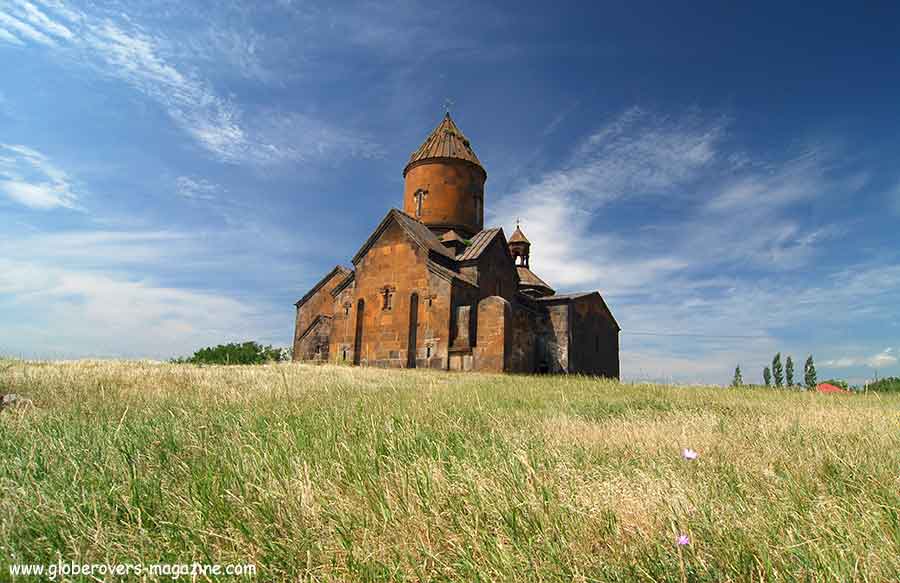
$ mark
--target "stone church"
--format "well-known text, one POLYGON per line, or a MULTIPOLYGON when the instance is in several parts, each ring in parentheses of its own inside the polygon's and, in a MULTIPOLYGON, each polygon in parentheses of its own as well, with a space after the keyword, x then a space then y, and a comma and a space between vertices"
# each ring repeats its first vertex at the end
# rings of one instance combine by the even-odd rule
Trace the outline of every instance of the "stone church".
POLYGON ((396 368, 429 368, 461 371, 579 373, 619 378, 619 326, 598 291, 559 294, 532 271, 529 259, 531 244, 518 225, 508 240, 501 228, 484 228, 484 187, 487 174, 470 144, 448 113, 411 157, 404 170, 403 210, 391 209, 352 258, 352 269, 337 265, 297 302, 293 359, 300 361, 327 361, 396 368))

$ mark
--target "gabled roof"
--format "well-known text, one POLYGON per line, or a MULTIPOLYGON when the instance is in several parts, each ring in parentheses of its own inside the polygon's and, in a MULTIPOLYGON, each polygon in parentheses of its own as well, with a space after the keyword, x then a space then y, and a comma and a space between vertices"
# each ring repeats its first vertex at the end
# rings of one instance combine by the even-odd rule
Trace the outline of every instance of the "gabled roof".
POLYGON ((453 259, 455 255, 451 250, 444 246, 441 242, 427 226, 398 209, 391 209, 352 259, 353 265, 357 264, 362 257, 391 223, 396 222, 407 234, 411 239, 424 248, 437 254, 453 259))
POLYGON ((304 332, 298 336, 297 340, 299 341, 306 337, 309 333, 323 321, 333 319, 333 317, 328 315, 323 315, 321 314, 316 316, 308 326, 304 332))
POLYGON ((535 298, 535 301, 542 303, 548 303, 561 302, 559 303, 569 302, 595 295, 597 296, 601 303, 601 305, 618 331, 622 330, 602 296, 598 291, 592 291, 590 292, 577 292, 550 296, 539 298, 535 298))
POLYGON ((424 160, 436 158, 451 158, 465 160, 478 166, 484 170, 468 140, 454 122, 448 112, 440 123, 425 140, 418 150, 413 152, 404 171, 404 176, 412 164, 424 160))
POLYGON ((549 291, 552 294, 556 292, 550 286, 535 274, 527 267, 519 265, 521 266, 517 266, 517 272, 520 280, 519 287, 522 288, 542 288, 549 291))
POLYGON ((491 242, 503 230, 498 228, 493 228, 480 231, 472 237, 470 244, 462 254, 458 258, 459 261, 466 261, 476 259, 485 251, 491 242))
POLYGON ((454 241, 464 242, 464 240, 456 231, 451 229, 443 234, 439 239, 443 243, 448 243, 454 241))
POLYGON ((330 280, 336 275, 349 273, 351 271, 342 266, 337 265, 327 274, 311 289, 301 298, 294 305, 299 308, 301 306, 311 298, 330 280))
POLYGON ((355 277, 355 271, 351 270, 346 277, 336 284, 334 288, 332 289, 331 294, 333 297, 337 297, 337 295, 347 287, 350 283, 354 281, 355 277))
POLYGON ((433 273, 449 281, 457 280, 467 284, 473 287, 477 287, 477 283, 468 276, 462 273, 454 271, 434 261, 429 260, 427 263, 427 268, 433 273))

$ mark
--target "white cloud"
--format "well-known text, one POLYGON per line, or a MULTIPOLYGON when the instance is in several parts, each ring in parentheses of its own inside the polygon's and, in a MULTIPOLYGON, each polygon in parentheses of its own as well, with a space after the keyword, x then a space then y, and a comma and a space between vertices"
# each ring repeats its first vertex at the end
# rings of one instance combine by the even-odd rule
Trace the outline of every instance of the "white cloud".
POLYGON ((898 362, 897 352, 892 348, 889 347, 876 354, 866 357, 843 357, 824 361, 822 365, 837 368, 846 368, 863 366, 867 366, 873 368, 882 368, 894 365, 898 362))
POLYGON ((0 352, 47 357, 85 356, 164 357, 190 353, 200 347, 215 343, 265 337, 265 316, 253 307, 225 295, 167 287, 146 279, 135 280, 105 273, 55 267, 32 262, 0 260, 0 290, 14 294, 11 300, 0 299, 0 317, 14 313, 20 316, 11 320, 28 324, 7 325, 0 329, 0 352), (22 313, 31 314, 26 320, 21 317, 22 313))
POLYGON ((41 44, 51 46, 55 46, 56 42, 46 34, 34 27, 30 24, 0 11, 0 25, 4 26, 8 33, 15 33, 19 39, 26 39, 41 44))
POLYGON ((184 257, 189 251, 191 236, 169 231, 60 231, 47 234, 41 233, 5 238, 0 238, 0 256, 13 257, 28 257, 43 264, 95 269, 104 268, 110 269, 124 265, 139 265, 145 268, 149 265, 178 257, 184 257))
MULTIPOLYGON (((746 378, 755 380, 776 351, 798 355, 834 348, 815 340, 813 345, 787 345, 779 339, 785 329, 819 330, 832 326, 844 330, 888 312, 900 301, 900 267, 893 258, 832 273, 818 269, 816 278, 791 276, 793 268, 807 265, 825 242, 847 232, 845 225, 806 222, 802 206, 813 200, 824 205, 832 193, 844 193, 854 185, 834 177, 837 156, 821 143, 808 146, 800 155, 760 160, 741 150, 727 134, 728 123, 718 116, 707 121, 695 111, 682 117, 661 118, 634 107, 583 140, 560 168, 538 176, 499 200, 489 220, 509 225, 518 215, 532 244, 532 268, 556 290, 600 289, 622 326, 622 370, 626 378, 671 378, 684 381, 728 382, 737 364, 741 364, 746 378), (642 206, 657 206, 644 225, 628 219, 621 228, 605 214, 611 201, 618 201, 615 212, 642 206), (745 275, 748 264, 754 268, 754 278, 745 275), (661 336, 635 335, 631 332, 647 332, 661 336)), ((879 325, 900 326, 900 317, 880 318, 879 325)))
POLYGON ((35 26, 53 36, 68 40, 73 38, 72 32, 65 26, 52 20, 31 3, 23 0, 16 0, 16 3, 22 8, 25 19, 35 26))
POLYGON ((20 39, 7 30, 0 28, 0 43, 4 42, 7 43, 20 46, 22 46, 25 44, 20 39))
POLYGON ((217 185, 203 178, 194 178, 186 176, 181 176, 176 179, 176 192, 181 196, 188 199, 197 200, 211 200, 215 198, 215 193, 220 189, 217 185))
MULTIPOLYGON (((90 67, 102 75, 120 80, 161 105, 174 122, 215 158, 230 163, 269 164, 290 161, 336 159, 369 154, 375 149, 368 139, 336 125, 292 112, 268 111, 258 114, 248 114, 232 98, 221 95, 209 80, 176 59, 171 46, 178 44, 157 33, 149 32, 128 16, 112 11, 102 14, 79 11, 57 2, 43 2, 46 12, 28 2, 18 1, 15 7, 15 14, 0 13, 0 24, 22 36, 58 50, 57 55, 79 65, 90 67), (287 134, 282 128, 313 131, 287 134)), ((244 45, 232 34, 221 32, 214 36, 237 60, 239 52, 244 54, 243 67, 253 68, 254 40, 244 45)))
POLYGON ((19 145, 0 144, 0 191, 13 201, 35 209, 46 210, 59 207, 75 209, 77 198, 71 187, 71 181, 66 173, 55 166, 41 153, 25 146, 19 145))
POLYGON ((523 218, 523 228, 532 242, 532 262, 536 271, 552 285, 598 287, 604 291, 623 292, 641 287, 658 278, 665 277, 687 266, 685 259, 673 253, 638 256, 631 252, 632 243, 613 234, 596 235, 592 223, 598 211, 612 201, 626 198, 670 196, 674 188, 695 179, 699 172, 716 158, 715 146, 726 127, 721 119, 709 124, 693 115, 682 120, 660 119, 638 108, 632 108, 615 120, 592 134, 579 146, 562 169, 547 173, 513 193, 500 199, 491 212, 491 220, 508 224, 515 217, 523 218))

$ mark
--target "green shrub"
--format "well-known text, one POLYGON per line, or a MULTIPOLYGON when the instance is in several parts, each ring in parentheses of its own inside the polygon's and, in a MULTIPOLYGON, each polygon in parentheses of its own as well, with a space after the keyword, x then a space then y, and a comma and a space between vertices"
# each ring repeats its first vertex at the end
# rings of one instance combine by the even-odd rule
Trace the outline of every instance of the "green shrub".
POLYGON ((900 378, 896 377, 887 377, 871 383, 867 387, 869 391, 880 392, 896 392, 900 393, 900 378))
POLYGON ((172 359, 172 363, 211 364, 231 364, 235 365, 260 364, 289 360, 290 354, 288 349, 274 348, 270 345, 262 345, 253 341, 239 343, 232 343, 203 348, 197 351, 190 358, 180 358, 172 359))

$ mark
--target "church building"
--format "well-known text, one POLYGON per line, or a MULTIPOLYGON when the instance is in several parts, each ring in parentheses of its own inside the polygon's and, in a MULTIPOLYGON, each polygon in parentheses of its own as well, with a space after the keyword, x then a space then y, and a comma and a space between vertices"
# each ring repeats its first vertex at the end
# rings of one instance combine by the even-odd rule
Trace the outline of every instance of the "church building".
POLYGON ((412 155, 404 170, 403 208, 389 210, 352 259, 352 268, 336 266, 296 303, 293 360, 345 362, 357 365, 402 368, 430 368, 456 371, 578 373, 619 378, 619 325, 598 291, 559 294, 532 271, 529 240, 518 226, 508 239, 501 228, 484 228, 484 187, 487 175, 471 145, 448 114, 412 155))

